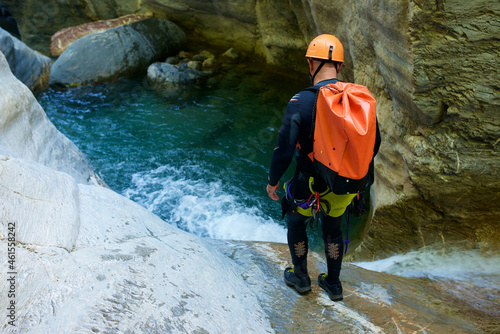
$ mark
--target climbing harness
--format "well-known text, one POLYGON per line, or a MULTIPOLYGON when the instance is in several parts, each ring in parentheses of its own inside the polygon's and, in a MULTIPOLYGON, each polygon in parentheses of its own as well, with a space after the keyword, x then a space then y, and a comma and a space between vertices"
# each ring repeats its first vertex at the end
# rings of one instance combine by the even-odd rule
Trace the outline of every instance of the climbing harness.
POLYGON ((356 218, 367 212, 363 193, 352 194, 348 195, 336 195, 327 188, 326 191, 320 193, 314 189, 314 177, 310 177, 309 182, 309 187, 311 194, 307 200, 298 200, 293 198, 291 188, 294 179, 287 181, 284 186, 285 192, 282 201, 286 201, 287 206, 293 203, 295 211, 305 216, 310 217, 305 223, 310 225, 311 230, 317 230, 319 223, 319 212, 330 216, 335 213, 341 211, 340 215, 346 214, 346 237, 344 241, 345 245, 343 254, 347 254, 348 247, 350 242, 349 233, 350 215, 353 214, 356 218))

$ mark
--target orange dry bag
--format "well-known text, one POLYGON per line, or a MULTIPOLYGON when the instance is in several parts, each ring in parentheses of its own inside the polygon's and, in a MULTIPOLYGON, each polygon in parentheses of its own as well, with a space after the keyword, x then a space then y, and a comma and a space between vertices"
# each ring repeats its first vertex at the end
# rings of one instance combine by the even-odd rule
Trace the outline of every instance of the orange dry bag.
POLYGON ((319 87, 315 110, 314 139, 313 152, 308 156, 313 160, 316 171, 324 179, 335 194, 347 194, 361 192, 373 183, 373 176, 368 171, 373 158, 376 135, 376 101, 365 86, 342 82, 319 87))

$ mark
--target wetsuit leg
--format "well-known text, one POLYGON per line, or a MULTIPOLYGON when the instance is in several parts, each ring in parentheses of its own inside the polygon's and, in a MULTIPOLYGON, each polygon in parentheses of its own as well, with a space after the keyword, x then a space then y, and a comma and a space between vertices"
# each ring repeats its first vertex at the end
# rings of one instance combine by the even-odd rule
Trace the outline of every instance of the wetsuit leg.
MULTIPOLYGON (((307 261, 308 245, 307 232, 306 232, 308 217, 301 214, 295 210, 294 206, 290 206, 287 213, 287 223, 288 229, 287 236, 292 262, 295 268, 295 272, 298 277, 301 277, 308 274, 307 267, 307 261)), ((308 178, 300 173, 297 173, 292 183, 292 190, 291 188, 292 196, 296 199, 307 199, 310 195, 309 184, 308 178)))
POLYGON ((321 215, 321 224, 325 249, 326 260, 327 260, 328 275, 326 280, 329 284, 338 283, 342 262, 343 252, 344 248, 341 229, 341 222, 342 216, 338 217, 332 217, 325 215, 321 215))
POLYGON ((306 230, 307 226, 306 222, 308 218, 296 212, 289 211, 287 214, 287 223, 288 229, 287 236, 290 252, 295 270, 295 274, 300 278, 308 274, 307 267, 308 239, 306 230))

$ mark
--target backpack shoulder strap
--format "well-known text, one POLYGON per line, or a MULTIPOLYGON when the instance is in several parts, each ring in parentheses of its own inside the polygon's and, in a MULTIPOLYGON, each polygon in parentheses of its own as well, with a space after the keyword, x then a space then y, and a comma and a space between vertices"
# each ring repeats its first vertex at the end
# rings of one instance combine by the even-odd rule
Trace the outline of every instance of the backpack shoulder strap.
POLYGON ((310 131, 309 138, 313 138, 314 134, 315 123, 316 113, 316 107, 319 90, 320 87, 312 86, 309 87, 303 90, 305 90, 313 92, 317 95, 316 96, 312 112, 311 127, 310 131))

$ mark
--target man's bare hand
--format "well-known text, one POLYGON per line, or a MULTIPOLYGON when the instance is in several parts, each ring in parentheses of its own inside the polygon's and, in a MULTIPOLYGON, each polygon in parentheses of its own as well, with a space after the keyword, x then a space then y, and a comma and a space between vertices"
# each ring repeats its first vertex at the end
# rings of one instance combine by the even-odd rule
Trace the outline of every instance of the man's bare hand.
POLYGON ((279 188, 279 182, 274 186, 272 186, 268 184, 266 188, 267 192, 269 196, 272 200, 277 201, 279 200, 279 197, 276 192, 279 188))

